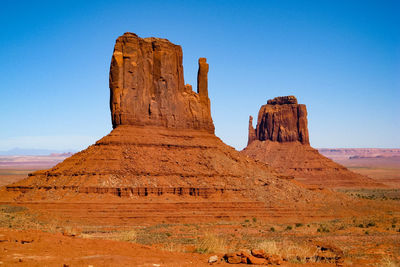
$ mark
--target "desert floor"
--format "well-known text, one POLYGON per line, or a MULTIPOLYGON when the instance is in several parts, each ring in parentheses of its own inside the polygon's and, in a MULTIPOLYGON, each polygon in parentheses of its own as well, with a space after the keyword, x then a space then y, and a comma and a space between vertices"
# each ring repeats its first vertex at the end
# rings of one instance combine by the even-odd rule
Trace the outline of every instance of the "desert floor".
MULTIPOLYGON (((218 218, 218 213, 213 220, 195 219, 180 222, 179 218, 162 214, 151 219, 134 219, 114 213, 106 220, 98 220, 100 212, 106 215, 108 211, 130 209, 117 203, 106 203, 100 207, 89 203, 75 206, 70 203, 47 204, 0 203, 0 264, 26 266, 115 266, 206 266, 209 256, 216 255, 220 258, 226 253, 249 249, 263 249, 270 254, 277 254, 284 259, 283 266, 294 266, 306 264, 310 266, 333 266, 337 265, 352 266, 400 266, 400 165, 375 160, 372 164, 369 160, 362 159, 357 162, 352 159, 351 163, 341 162, 352 170, 366 175, 390 186, 386 189, 348 189, 340 191, 368 205, 382 207, 380 213, 361 216, 346 216, 338 218, 315 217, 288 219, 283 212, 271 219, 259 217, 255 214, 218 218), (79 216, 71 216, 72 211, 80 210, 79 216)), ((0 170, 0 185, 5 185, 23 178, 31 171, 42 167, 41 162, 36 168, 31 165, 24 168, 23 164, 13 167, 9 165, 0 170)), ((154 200, 154 207, 165 205, 154 200)), ((215 265, 229 265, 219 260, 215 265)), ((139 203, 134 207, 138 210, 143 208, 139 203)), ((201 211, 194 211, 192 215, 201 215, 201 211)), ((210 206, 210 210, 219 208, 210 206)))

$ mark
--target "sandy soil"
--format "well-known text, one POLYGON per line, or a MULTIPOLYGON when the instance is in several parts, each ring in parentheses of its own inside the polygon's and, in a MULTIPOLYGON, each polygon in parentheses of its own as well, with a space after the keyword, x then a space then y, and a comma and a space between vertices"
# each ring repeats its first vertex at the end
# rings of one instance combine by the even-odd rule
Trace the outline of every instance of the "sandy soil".
POLYGON ((23 231, 11 230, 2 228, 0 231, 0 262, 6 266, 16 265, 19 266, 205 266, 207 262, 207 255, 196 254, 192 253, 172 252, 165 251, 148 246, 126 242, 110 240, 101 240, 82 238, 64 235, 60 233, 55 234, 32 230, 28 231, 23 231))
POLYGON ((158 222, 149 218, 142 222, 131 220, 127 217, 114 217, 113 222, 98 218, 94 206, 87 208, 87 216, 74 217, 69 213, 60 214, 51 209, 29 206, 4 204, 0 204, 0 261, 6 265, 35 266, 59 266, 65 264, 72 266, 159 266, 205 266, 209 257, 217 254, 220 258, 224 253, 257 248, 263 249, 271 254, 278 254, 286 260, 283 266, 294 266, 305 263, 309 266, 336 266, 335 262, 319 257, 318 247, 336 247, 333 257, 341 256, 344 266, 363 266, 367 264, 374 266, 395 266, 400 263, 400 201, 362 200, 371 205, 381 205, 383 212, 377 215, 349 216, 339 219, 315 218, 306 222, 299 218, 295 224, 284 217, 277 221, 254 217, 230 220, 206 220, 188 223, 169 221, 167 216, 164 222, 158 222))
MULTIPOLYGON (((101 204, 97 203, 0 203, 0 262, 6 266, 90 266, 205 266, 209 257, 214 254, 221 257, 224 253, 255 248, 261 248, 273 254, 278 254, 286 259, 283 266, 295 266, 299 265, 316 266, 336 266, 335 262, 318 259, 317 246, 335 247, 339 249, 345 266, 400 266, 400 200, 397 196, 399 191, 395 189, 388 189, 390 194, 376 190, 365 190, 358 192, 346 192, 358 212, 333 213, 327 209, 326 214, 336 214, 336 216, 323 216, 324 211, 319 208, 308 212, 294 209, 290 207, 267 207, 255 201, 246 203, 222 202, 219 198, 214 204, 210 202, 205 205, 191 201, 183 201, 177 206, 172 205, 175 199, 164 200, 160 203, 157 199, 124 203, 116 201, 101 204)), ((397 169, 391 165, 383 164, 381 159, 363 159, 352 159, 350 163, 358 163, 349 167, 386 183, 393 181, 393 187, 397 184, 397 169)), ((1 170, 1 181, 6 184, 11 179, 21 179, 29 170, 1 170)), ((229 265, 220 261, 218 265, 229 265)))

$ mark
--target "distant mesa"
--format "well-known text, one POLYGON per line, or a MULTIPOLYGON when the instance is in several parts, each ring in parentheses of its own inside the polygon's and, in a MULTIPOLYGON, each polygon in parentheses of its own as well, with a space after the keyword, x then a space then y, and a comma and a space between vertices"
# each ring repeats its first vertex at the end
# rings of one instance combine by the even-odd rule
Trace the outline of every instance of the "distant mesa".
POLYGON ((336 188, 345 187, 382 187, 384 186, 367 177, 355 173, 325 157, 309 145, 309 140, 306 105, 298 104, 296 97, 292 96, 282 96, 268 100, 266 105, 261 106, 258 115, 256 130, 253 126, 253 119, 250 115, 249 123, 248 146, 241 152, 250 157, 266 163, 275 168, 282 174, 295 177, 295 179, 311 186, 316 186, 336 188))

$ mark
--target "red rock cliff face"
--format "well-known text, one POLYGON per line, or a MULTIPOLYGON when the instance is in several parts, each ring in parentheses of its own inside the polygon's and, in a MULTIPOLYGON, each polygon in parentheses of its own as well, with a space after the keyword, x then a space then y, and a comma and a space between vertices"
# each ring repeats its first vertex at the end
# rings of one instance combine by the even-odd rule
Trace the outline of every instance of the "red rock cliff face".
POLYGON ((291 142, 298 141, 303 144, 309 144, 309 137, 307 125, 307 111, 305 105, 297 103, 297 99, 293 96, 287 96, 283 97, 277 97, 268 101, 267 105, 263 105, 260 109, 258 115, 257 126, 255 130, 252 125, 252 117, 250 117, 249 128, 249 135, 248 144, 255 140, 265 141, 266 140, 282 142, 291 142))
POLYGON ((141 38, 132 33, 126 33, 117 39, 112 58, 110 70, 110 104, 113 128, 119 125, 152 126, 163 126, 168 128, 189 129, 199 129, 214 133, 214 127, 211 117, 207 85, 208 65, 205 58, 199 58, 198 87, 197 93, 193 92, 190 84, 185 87, 182 62, 182 51, 181 47, 170 42, 166 39, 154 38, 141 38))

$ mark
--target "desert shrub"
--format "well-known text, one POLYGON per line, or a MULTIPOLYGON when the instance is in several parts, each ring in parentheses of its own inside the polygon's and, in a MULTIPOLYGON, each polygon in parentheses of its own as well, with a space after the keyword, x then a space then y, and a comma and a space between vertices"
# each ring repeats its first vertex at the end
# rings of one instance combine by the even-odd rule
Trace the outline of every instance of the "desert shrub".
POLYGON ((367 227, 371 227, 376 226, 376 223, 374 222, 369 222, 367 225, 367 227))
POLYGON ((369 235, 369 232, 367 231, 364 232, 366 233, 364 234, 369 235))
POLYGON ((80 231, 77 227, 73 227, 69 225, 67 225, 63 227, 62 231, 64 235, 73 236, 77 236, 81 234, 81 229, 80 231))
POLYGON ((180 244, 177 244, 172 242, 167 242, 169 243, 164 244, 162 248, 163 250, 173 252, 188 252, 184 245, 180 244))
POLYGON ((382 260, 380 266, 385 267, 398 267, 400 265, 400 261, 394 259, 388 256, 385 256, 382 260))
POLYGON ((271 227, 270 230, 271 232, 275 232, 275 228, 273 227, 271 227))
POLYGON ((18 206, 4 205, 0 205, 0 210, 5 213, 14 213, 23 211, 27 210, 27 208, 18 206))
POLYGON ((270 241, 266 240, 258 244, 258 248, 262 249, 268 254, 275 255, 273 254, 279 255, 284 258, 288 259, 289 262, 296 263, 306 263, 306 259, 312 259, 316 252, 316 248, 307 244, 302 244, 290 242, 282 242, 270 241))
POLYGON ((137 233, 136 231, 132 229, 132 230, 125 231, 120 233, 118 240, 119 239, 123 241, 134 242, 135 242, 137 238, 137 233))
POLYGON ((256 223, 257 222, 257 218, 253 217, 255 218, 252 218, 253 222, 256 223))
POLYGON ((324 225, 320 225, 318 229, 317 228, 317 232, 325 233, 329 233, 331 231, 324 225))
POLYGON ((304 225, 301 223, 296 223, 295 226, 298 227, 302 227, 304 225))
POLYGON ((360 228, 364 228, 364 225, 363 224, 359 224, 358 227, 360 228))
POLYGON ((280 250, 279 250, 276 242, 274 241, 261 241, 263 242, 259 243, 257 247, 260 249, 262 249, 268 254, 272 255, 277 254, 277 255, 280 254, 280 250))
POLYGON ((286 230, 292 230, 292 226, 288 226, 287 225, 286 230))
POLYGON ((224 252, 226 249, 227 244, 226 240, 213 234, 209 233, 206 234, 206 235, 198 240, 195 251, 199 253, 215 253, 224 252))

